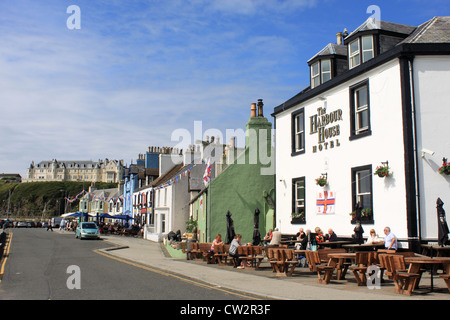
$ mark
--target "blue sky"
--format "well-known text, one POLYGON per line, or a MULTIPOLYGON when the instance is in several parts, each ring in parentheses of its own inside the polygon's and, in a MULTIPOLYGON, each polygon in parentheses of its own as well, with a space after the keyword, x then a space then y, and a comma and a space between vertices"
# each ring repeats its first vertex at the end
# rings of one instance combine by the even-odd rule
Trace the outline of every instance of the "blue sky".
POLYGON ((209 129, 217 129, 226 138, 226 129, 244 129, 250 115, 250 104, 261 98, 265 104, 265 115, 270 121, 273 108, 290 98, 309 85, 309 72, 306 61, 331 42, 336 42, 336 33, 347 28, 350 33, 371 16, 365 12, 370 5, 379 5, 382 20, 418 26, 432 17, 450 15, 450 0, 401 0, 379 1, 347 0, 72 0, 16 0, 0 2, 0 172, 19 173, 24 177, 31 161, 52 160, 122 159, 128 164, 151 146, 178 146, 180 141, 172 141, 172 133, 179 128, 193 133, 195 121, 202 121, 203 134, 209 129), (72 14, 66 12, 69 5, 77 5, 81 11, 81 29, 68 30, 66 22, 72 14))

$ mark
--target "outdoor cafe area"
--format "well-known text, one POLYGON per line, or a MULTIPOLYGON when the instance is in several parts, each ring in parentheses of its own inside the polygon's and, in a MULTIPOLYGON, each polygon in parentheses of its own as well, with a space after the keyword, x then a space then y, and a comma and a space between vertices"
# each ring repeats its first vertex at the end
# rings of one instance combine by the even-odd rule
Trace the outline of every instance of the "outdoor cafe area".
POLYGON ((133 223, 133 218, 127 215, 116 215, 112 216, 106 213, 98 214, 90 214, 83 212, 73 212, 61 216, 67 221, 65 222, 64 229, 68 231, 75 231, 77 224, 83 221, 92 221, 96 223, 98 227, 101 234, 106 235, 115 235, 126 236, 143 237, 143 227, 137 223, 133 223))
POLYGON ((214 246, 214 251, 211 251, 211 243, 190 243, 189 249, 183 249, 189 262, 203 264, 212 267, 275 278, 316 286, 328 286, 345 290, 364 290, 373 289, 382 290, 387 294, 407 296, 431 295, 437 299, 450 299, 450 256, 445 256, 450 250, 450 246, 445 246, 440 250, 435 250, 441 254, 431 256, 432 251, 426 251, 427 245, 423 246, 424 250, 421 254, 405 250, 385 250, 383 245, 378 244, 370 245, 352 243, 346 240, 319 244, 317 250, 297 250, 290 242, 275 246, 259 245, 243 245, 238 248, 245 269, 239 269, 233 268, 235 261, 228 253, 229 245, 214 246))

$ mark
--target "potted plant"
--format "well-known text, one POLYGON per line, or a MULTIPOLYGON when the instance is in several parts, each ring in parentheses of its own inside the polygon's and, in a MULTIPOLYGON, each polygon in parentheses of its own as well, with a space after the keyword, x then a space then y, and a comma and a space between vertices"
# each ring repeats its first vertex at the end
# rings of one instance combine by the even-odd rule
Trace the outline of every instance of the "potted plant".
POLYGON ((291 213, 291 224, 301 224, 306 222, 305 218, 305 214, 303 210, 302 212, 298 213, 297 212, 291 213))
POLYGON ((328 183, 327 178, 323 176, 320 176, 320 177, 316 179, 316 184, 322 187, 327 185, 328 183))
MULTIPOLYGON (((361 211, 361 223, 365 223, 363 222, 369 223, 373 221, 373 217, 371 209, 367 208, 361 211)), ((351 223, 355 224, 356 222, 356 212, 352 212, 348 214, 352 217, 351 223)))
POLYGON ((439 173, 442 174, 450 175, 450 163, 447 162, 445 158, 444 157, 445 161, 443 161, 443 165, 439 168, 439 173))
POLYGON ((189 217, 191 218, 187 221, 186 222, 186 232, 191 233, 193 232, 196 227, 197 229, 197 220, 194 220, 193 217, 189 217))
POLYGON ((375 171, 374 174, 374 175, 378 175, 380 177, 385 177, 391 175, 390 169, 387 164, 382 166, 378 166, 375 171))

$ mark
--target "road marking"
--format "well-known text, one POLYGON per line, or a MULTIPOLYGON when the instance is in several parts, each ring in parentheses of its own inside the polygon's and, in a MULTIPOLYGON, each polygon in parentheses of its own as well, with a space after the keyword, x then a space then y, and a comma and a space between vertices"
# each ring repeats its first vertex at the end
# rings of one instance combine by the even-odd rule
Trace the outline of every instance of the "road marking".
POLYGON ((3 277, 5 265, 8 257, 9 255, 11 241, 13 233, 11 232, 9 232, 7 237, 6 250, 3 254, 3 259, 2 264, 0 270, 0 284, 1 282, 3 277))
POLYGON ((210 285, 202 283, 179 276, 173 273, 171 273, 146 265, 140 264, 125 258, 118 257, 108 253, 104 252, 100 249, 95 249, 97 250, 92 250, 96 253, 115 260, 121 262, 143 269, 149 271, 163 275, 172 277, 197 286, 209 289, 220 291, 237 296, 249 299, 258 300, 262 300, 262 298, 251 297, 251 296, 241 294, 224 289, 223 289, 216 285, 210 285))

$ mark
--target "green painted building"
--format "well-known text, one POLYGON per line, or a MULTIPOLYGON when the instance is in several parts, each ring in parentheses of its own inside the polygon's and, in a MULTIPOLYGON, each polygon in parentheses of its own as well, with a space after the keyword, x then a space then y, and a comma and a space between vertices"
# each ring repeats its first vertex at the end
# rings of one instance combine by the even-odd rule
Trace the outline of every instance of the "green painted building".
POLYGON ((215 164, 216 177, 190 202, 191 215, 197 220, 198 238, 199 242, 211 242, 219 232, 222 236, 222 240, 226 241, 227 225, 226 215, 229 210, 234 223, 235 233, 243 236, 243 242, 252 242, 254 227, 254 217, 255 209, 259 208, 259 231, 262 238, 274 224, 274 203, 275 203, 273 150, 271 145, 272 135, 271 131, 272 125, 263 115, 263 102, 259 99, 258 106, 258 115, 256 111, 256 104, 252 104, 251 116, 246 126, 246 148, 236 156, 232 162, 227 165, 215 164))

